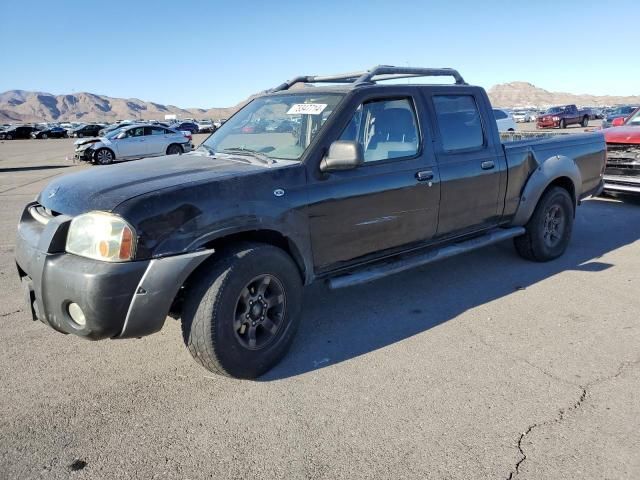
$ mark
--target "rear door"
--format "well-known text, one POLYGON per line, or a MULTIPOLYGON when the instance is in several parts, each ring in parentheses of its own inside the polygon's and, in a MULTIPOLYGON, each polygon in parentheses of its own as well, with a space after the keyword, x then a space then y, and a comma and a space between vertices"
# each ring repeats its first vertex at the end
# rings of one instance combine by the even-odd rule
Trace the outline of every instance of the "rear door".
POLYGON ((352 170, 331 172, 311 179, 309 187, 310 203, 309 210, 309 222, 314 261, 317 271, 331 270, 351 263, 364 256, 376 256, 393 249, 401 249, 408 245, 425 241, 431 238, 436 231, 439 193, 438 172, 429 137, 420 126, 419 119, 425 114, 419 96, 405 95, 355 97, 346 115, 342 117, 343 127, 327 143, 337 140, 358 141, 363 147, 365 162, 361 167, 352 170))
POLYGON ((160 155, 166 153, 166 148, 168 144, 166 130, 161 127, 152 126, 148 127, 145 127, 145 135, 147 147, 147 155, 160 155))
POLYGON ((502 176, 506 174, 506 165, 495 123, 490 116, 490 106, 481 89, 467 89, 440 87, 434 87, 430 94, 430 104, 437 134, 435 140, 435 147, 440 175, 440 210, 438 223, 437 236, 454 236, 485 229, 497 224, 501 216, 502 208, 499 200, 502 176))

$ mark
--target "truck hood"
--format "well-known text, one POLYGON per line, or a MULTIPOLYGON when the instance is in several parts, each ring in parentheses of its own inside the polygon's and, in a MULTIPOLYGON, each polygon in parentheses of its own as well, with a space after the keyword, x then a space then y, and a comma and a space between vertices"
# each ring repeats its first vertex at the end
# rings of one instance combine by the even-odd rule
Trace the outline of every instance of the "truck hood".
POLYGON ((603 130, 605 137, 606 143, 617 143, 636 144, 640 144, 640 127, 628 126, 619 126, 621 127, 608 128, 603 130))
MULTIPOLYGON (((190 154, 156 157, 115 165, 96 167, 57 178, 47 185, 37 198, 38 202, 52 211, 73 216, 93 210, 111 211, 124 201, 140 195, 163 189, 194 182, 213 181, 227 176, 256 172, 266 169, 266 166, 245 163, 227 158, 213 157, 195 153, 190 154)), ((277 164, 270 168, 279 168, 277 164)))

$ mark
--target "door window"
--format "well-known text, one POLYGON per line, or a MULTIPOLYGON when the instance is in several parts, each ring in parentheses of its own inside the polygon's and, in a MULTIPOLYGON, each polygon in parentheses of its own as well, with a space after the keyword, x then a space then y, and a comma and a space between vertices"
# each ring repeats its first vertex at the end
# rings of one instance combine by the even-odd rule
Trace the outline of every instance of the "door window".
POLYGON ((419 149, 419 138, 416 115, 411 102, 408 98, 369 101, 360 105, 349 123, 341 135, 340 140, 357 141, 363 146, 364 162, 373 162, 392 159, 410 157, 416 155, 419 149))
POLYGON ((144 127, 139 127, 135 128, 128 130, 127 135, 127 137, 139 137, 144 135, 144 127))
POLYGON ((145 135, 157 136, 161 136, 165 134, 165 130, 163 128, 157 127, 145 127, 145 135))
POLYGON ((481 118, 477 105, 473 96, 469 95, 435 95, 433 99, 439 129, 442 141, 442 146, 445 151, 454 151, 478 149, 483 147, 485 142, 481 118))

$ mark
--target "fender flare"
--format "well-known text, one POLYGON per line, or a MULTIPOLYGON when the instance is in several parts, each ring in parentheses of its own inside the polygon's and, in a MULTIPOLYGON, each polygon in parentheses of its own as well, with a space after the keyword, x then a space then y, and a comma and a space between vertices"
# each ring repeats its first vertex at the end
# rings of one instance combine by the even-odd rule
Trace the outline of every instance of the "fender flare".
POLYGON ((580 171, 577 165, 573 159, 569 157, 561 155, 556 155, 542 162, 530 176, 527 181, 521 193, 521 199, 513 220, 512 225, 517 226, 524 226, 530 219, 540 199, 547 188, 551 184, 556 180, 563 177, 569 178, 573 184, 574 192, 573 198, 574 208, 577 204, 577 199, 581 196, 582 179, 580 171))

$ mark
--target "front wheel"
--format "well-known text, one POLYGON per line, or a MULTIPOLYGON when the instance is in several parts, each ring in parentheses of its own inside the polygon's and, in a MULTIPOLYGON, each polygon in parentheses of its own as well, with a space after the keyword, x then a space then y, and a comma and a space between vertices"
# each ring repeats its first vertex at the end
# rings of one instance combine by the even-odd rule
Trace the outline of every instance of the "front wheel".
POLYGON ((298 326, 302 291, 301 277, 296 265, 288 254, 279 248, 267 244, 247 243, 219 253, 219 258, 208 270, 206 266, 188 283, 182 317, 183 340, 194 359, 211 372, 232 377, 254 379, 270 369, 284 356, 291 343, 298 326))
POLYGON ((564 119, 561 119, 559 123, 559 128, 561 129, 565 129, 566 127, 566 123, 564 119))
POLYGON ((526 226, 526 233, 514 239, 514 244, 519 255, 526 259, 539 262, 544 262, 552 260, 562 255, 568 246, 572 232, 574 216, 574 203, 569 193, 562 187, 551 187, 541 198, 532 216, 526 226))
POLYGON ((589 121, 589 117, 585 116, 582 121, 582 127, 584 128, 588 127, 589 121))
POLYGON ((100 165, 107 165, 112 163, 114 159, 114 156, 112 151, 106 148, 102 148, 95 152, 94 157, 96 163, 100 165))

